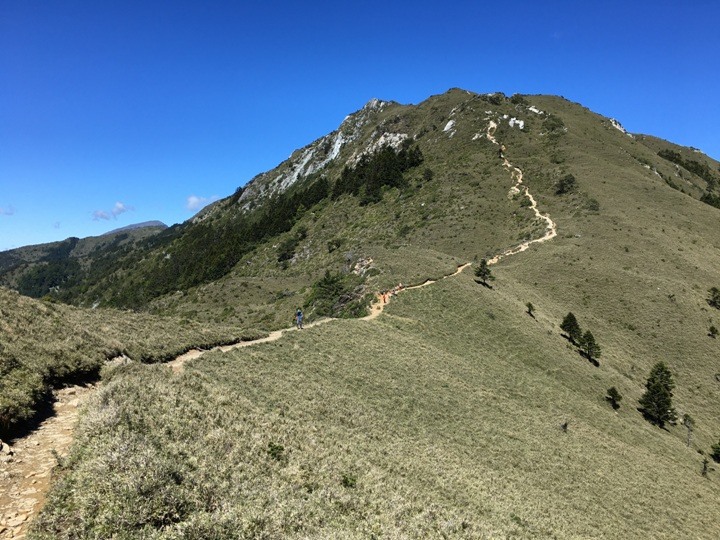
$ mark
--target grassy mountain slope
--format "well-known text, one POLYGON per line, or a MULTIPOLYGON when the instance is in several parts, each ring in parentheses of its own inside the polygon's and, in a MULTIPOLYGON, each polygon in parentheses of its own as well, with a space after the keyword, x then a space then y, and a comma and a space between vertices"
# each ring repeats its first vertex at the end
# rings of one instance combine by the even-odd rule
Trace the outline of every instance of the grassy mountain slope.
POLYGON ((466 274, 399 296, 376 321, 338 321, 304 332, 290 333, 281 341, 227 354, 203 356, 177 377, 161 367, 135 367, 117 372, 84 414, 77 447, 36 528, 36 538, 69 538, 120 530, 142 538, 269 537, 552 538, 715 538, 720 490, 716 475, 702 479, 697 449, 687 447, 680 427, 664 431, 645 422, 630 403, 640 388, 611 368, 596 368, 571 349, 544 313, 533 321, 506 282, 510 269, 501 270, 494 291, 479 286, 466 274), (622 386, 627 402, 616 413, 602 398, 609 385, 622 386), (567 433, 559 426, 569 421, 567 433))
POLYGON ((82 381, 96 377, 106 360, 122 355, 141 362, 165 361, 194 347, 205 347, 237 341, 241 337, 239 329, 225 326, 210 326, 187 320, 163 318, 146 314, 135 314, 113 310, 86 310, 34 300, 0 287, 0 437, 21 426, 33 416, 47 399, 52 388, 75 381, 82 381))
MULTIPOLYGON (((122 249, 105 249, 77 264, 63 260, 57 266, 67 266, 67 275, 24 274, 25 291, 41 297, 44 292, 75 304, 128 307, 234 324, 264 324, 268 329, 286 324, 286 314, 306 300, 309 288, 329 268, 346 272, 362 260, 373 259, 379 278, 368 281, 369 289, 391 285, 396 278, 407 281, 426 271, 420 268, 411 275, 385 275, 393 251, 410 249, 414 256, 435 252, 440 259, 470 260, 496 253, 519 239, 536 236, 541 229, 520 197, 508 198, 508 174, 499 164, 496 147, 485 136, 489 120, 498 122, 498 139, 509 148, 512 157, 526 172, 534 192, 555 210, 572 218, 595 211, 598 199, 589 195, 589 187, 613 169, 619 179, 629 170, 657 190, 659 182, 713 203, 717 194, 718 163, 707 157, 651 137, 629 137, 608 120, 566 100, 543 96, 480 95, 453 89, 413 107, 374 100, 344 121, 338 130, 299 150, 275 169, 261 175, 232 196, 215 203, 187 223, 173 227, 146 240, 130 242, 122 249), (361 156, 377 153, 384 143, 399 147, 405 140, 421 150, 424 163, 405 172, 405 186, 382 189, 382 201, 363 205, 361 196, 306 195, 324 181, 332 191, 344 168, 356 167, 361 156), (577 180, 575 188, 560 198, 554 196, 557 182, 571 173, 577 180), (227 288, 241 292, 234 300, 224 293, 227 288), (293 196, 309 202, 287 204, 293 196), (675 162, 659 156, 657 152, 669 154, 675 162), (584 156, 571 155, 581 149, 584 156)), ((23 266, 12 275, 18 283, 23 266)))
POLYGON ((297 212, 288 228, 244 247, 221 277, 147 299, 146 309, 185 318, 274 328, 288 325, 295 306, 305 305, 326 270, 361 281, 366 292, 449 274, 458 263, 488 257, 544 232, 523 197, 511 193, 512 181, 486 134, 490 120, 510 162, 524 171, 524 184, 558 227, 558 237, 493 265, 493 290, 475 284, 468 273, 401 295, 374 321, 343 320, 286 336, 278 342, 198 359, 179 378, 160 366, 134 366, 114 371, 81 420, 78 443, 35 531, 38 538, 101 536, 114 532, 148 538, 265 537, 321 537, 716 538, 720 495, 718 471, 700 475, 702 459, 720 438, 719 342, 707 335, 720 313, 706 303, 708 288, 720 287, 719 210, 710 204, 718 162, 650 136, 628 136, 607 119, 559 97, 480 95, 455 90, 413 106, 373 103, 345 122, 339 131, 308 146, 253 185, 206 210, 196 221, 162 233, 155 247, 132 255, 143 264, 126 266, 88 292, 109 300, 129 286, 140 287, 178 253, 189 253, 193 238, 228 237, 254 209, 272 208, 281 185, 296 178, 287 195, 302 191, 325 175, 331 187, 347 164, 378 140, 399 140, 406 133, 422 151, 424 163, 405 172, 404 186, 383 188, 381 201, 363 205, 361 195, 327 196, 297 212), (674 407, 696 419, 691 442, 683 425, 652 426, 637 409, 648 373, 657 360, 666 362, 676 379, 674 407), (590 363, 559 333, 560 320, 571 310, 603 347, 598 367, 590 363), (604 398, 612 385, 624 396, 617 413, 604 398), (348 137, 332 161, 340 132, 348 137), (524 312, 527 301, 535 305, 535 319, 524 312))

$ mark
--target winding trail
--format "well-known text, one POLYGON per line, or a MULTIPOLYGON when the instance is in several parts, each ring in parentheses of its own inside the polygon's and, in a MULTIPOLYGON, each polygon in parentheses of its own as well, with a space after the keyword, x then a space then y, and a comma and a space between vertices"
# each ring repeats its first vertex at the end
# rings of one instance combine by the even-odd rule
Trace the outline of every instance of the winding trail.
MULTIPOLYGON (((72 431, 77 418, 77 409, 92 391, 92 387, 77 386, 56 391, 55 414, 42 422, 36 430, 9 447, 6 443, 0 449, 0 540, 21 539, 25 537, 29 523, 42 506, 50 483, 52 472, 56 464, 55 451, 61 457, 67 455, 72 441, 72 431)), ((508 170, 514 183, 509 192, 510 198, 522 193, 528 200, 537 220, 545 222, 545 234, 541 237, 523 242, 498 254, 487 261, 490 266, 505 258, 526 251, 532 244, 545 242, 557 236, 557 225, 548 215, 540 213, 535 199, 523 183, 523 172, 501 155, 504 167, 508 170)), ((167 363, 174 373, 181 373, 186 362, 196 359, 210 351, 224 352, 279 340, 285 333, 299 331, 294 327, 272 331, 266 337, 205 350, 197 349, 189 351, 167 363)), ((360 320, 371 321, 382 315, 386 304, 379 293, 370 307, 370 313, 360 320)), ((420 284, 396 287, 395 294, 432 285, 439 280, 428 279, 420 284)), ((494 136, 498 124, 490 120, 486 136, 492 143, 502 148, 494 136)), ((337 320, 332 318, 322 318, 305 325, 306 330, 337 320)), ((443 276, 440 280, 454 277, 469 267, 472 263, 466 263, 458 266, 453 273, 443 276)))
MULTIPOLYGON (((536 201, 529 191, 527 186, 523 184, 523 173, 521 169, 514 166, 501 154, 503 161, 503 166, 511 173, 511 178, 515 180, 515 183, 509 192, 509 197, 513 197, 522 191, 524 195, 531 203, 530 207, 533 211, 537 220, 545 221, 546 227, 546 232, 542 237, 524 242, 501 253, 492 258, 486 262, 490 265, 495 264, 504 258, 527 250, 531 244, 545 242, 554 238, 557 234, 557 227, 555 223, 547 214, 543 214, 539 211, 536 201)), ((500 148, 502 148, 494 136, 497 126, 494 121, 490 121, 486 135, 489 140, 500 148)))

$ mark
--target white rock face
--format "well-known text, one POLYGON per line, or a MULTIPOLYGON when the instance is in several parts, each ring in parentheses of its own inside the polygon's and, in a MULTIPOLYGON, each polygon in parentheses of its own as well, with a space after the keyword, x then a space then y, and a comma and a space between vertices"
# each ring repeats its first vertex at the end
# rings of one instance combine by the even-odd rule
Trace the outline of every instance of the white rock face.
MULTIPOLYGON (((239 200, 244 210, 250 209, 254 201, 285 191, 302 178, 321 171, 341 156, 342 150, 347 144, 356 141, 362 134, 362 130, 376 113, 381 111, 391 103, 373 98, 361 110, 345 117, 338 130, 317 140, 290 156, 287 163, 270 179, 270 173, 262 173, 248 183, 239 200)), ((370 143, 364 151, 353 155, 347 162, 356 162, 364 153, 372 153, 387 144, 397 149, 408 135, 400 133, 384 133, 376 140, 370 143)))

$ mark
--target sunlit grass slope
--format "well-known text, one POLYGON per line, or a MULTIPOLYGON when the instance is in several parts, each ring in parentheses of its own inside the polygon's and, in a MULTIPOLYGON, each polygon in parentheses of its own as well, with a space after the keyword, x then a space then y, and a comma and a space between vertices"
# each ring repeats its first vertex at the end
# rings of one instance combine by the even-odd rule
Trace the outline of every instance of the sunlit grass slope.
MULTIPOLYGON (((703 479, 695 445, 687 448, 681 428, 662 430, 647 423, 635 408, 641 384, 618 372, 623 345, 599 330, 610 364, 595 367, 580 356, 556 330, 561 300, 551 306, 541 291, 531 298, 531 286, 516 290, 511 267, 499 268, 494 290, 477 285, 468 273, 401 295, 374 321, 343 320, 286 336, 280 341, 226 354, 208 354, 190 364, 180 377, 160 366, 133 366, 115 371, 84 413, 75 447, 35 529, 34 538, 91 538, 112 535, 134 538, 717 538, 720 517, 720 485, 716 471, 703 479), (617 413, 605 402, 604 392, 614 384, 627 396, 617 413), (526 296, 538 307, 536 320, 524 313, 526 296)), ((677 406, 685 406, 687 391, 678 390, 677 406)), ((579 318, 595 330, 596 320, 583 317, 579 318)))

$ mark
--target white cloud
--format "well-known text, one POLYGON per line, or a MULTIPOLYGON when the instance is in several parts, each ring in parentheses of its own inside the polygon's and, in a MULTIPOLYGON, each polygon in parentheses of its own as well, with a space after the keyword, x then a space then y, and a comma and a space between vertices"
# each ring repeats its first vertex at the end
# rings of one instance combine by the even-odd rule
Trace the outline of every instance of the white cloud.
POLYGON ((100 210, 95 210, 92 214, 92 218, 94 221, 103 220, 117 219, 117 216, 126 212, 134 210, 134 207, 126 205, 118 200, 110 211, 100 210))
POLYGON ((4 207, 0 207, 0 215, 12 216, 15 212, 15 210, 11 205, 6 208, 4 207))
POLYGON ((135 209, 131 206, 128 206, 121 202, 116 202, 112 210, 112 215, 116 217, 121 214, 135 209))
POLYGON ((208 198, 194 195, 187 196, 186 209, 193 211, 197 211, 209 204, 216 201, 220 198, 215 195, 208 198))

